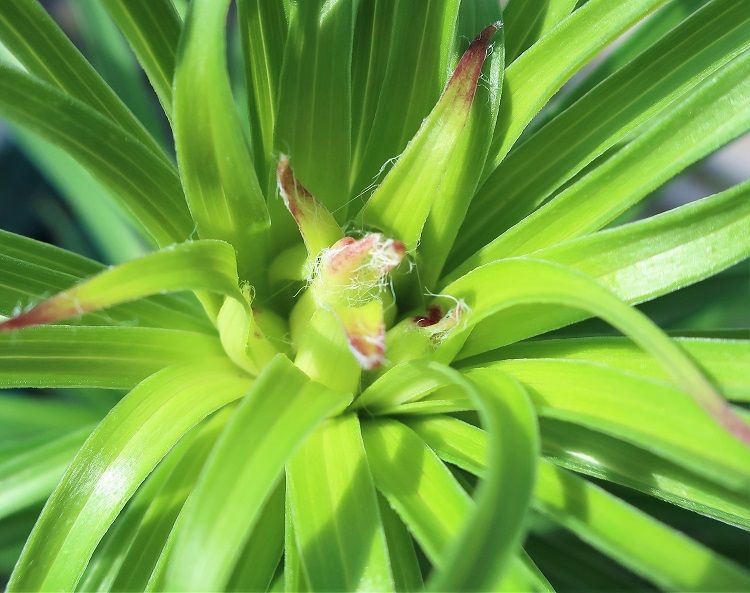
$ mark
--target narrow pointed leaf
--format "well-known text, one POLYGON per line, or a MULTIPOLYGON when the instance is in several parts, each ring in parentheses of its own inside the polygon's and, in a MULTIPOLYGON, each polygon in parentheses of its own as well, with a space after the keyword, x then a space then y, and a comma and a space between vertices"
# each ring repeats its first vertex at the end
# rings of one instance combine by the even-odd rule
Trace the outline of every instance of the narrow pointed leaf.
MULTIPOLYGON (((750 256, 750 237, 743 231, 750 222, 750 184, 745 183, 727 191, 648 219, 567 242, 535 253, 535 257, 564 264, 592 277, 629 303, 639 303, 670 292, 712 275, 750 256)), ((488 319, 470 336, 460 356, 466 356, 517 341, 583 319, 585 315, 565 308, 531 305, 515 307, 488 319)))
MULTIPOLYGON (((84 279, 106 269, 102 264, 56 247, 17 235, 0 231, 0 274, 4 281, 0 283, 0 314, 9 316, 54 294, 67 289, 84 279)), ((170 296, 159 295, 134 303, 125 304, 109 309, 106 314, 92 313, 83 316, 76 322, 89 325, 132 325, 136 322, 143 326, 180 328, 206 333, 214 330, 197 304, 170 296)))
POLYGON ((502 161, 528 124, 544 105, 571 77, 600 51, 638 21, 660 6, 668 0, 630 0, 614 3, 608 0, 589 0, 586 5, 575 11, 506 69, 504 99, 501 108, 490 158, 485 170, 488 174, 502 161), (577 43, 569 43, 574 38, 577 43))
MULTIPOLYGON (((627 567, 664 588, 683 590, 740 590, 750 582, 750 574, 720 556, 715 552, 660 522, 595 485, 554 466, 549 462, 541 461, 538 467, 537 480, 534 491, 534 507, 627 567)), ((450 441, 438 435, 436 439, 427 433, 421 434, 441 457, 477 475, 484 475, 487 456, 486 434, 480 429, 455 419, 445 419, 453 425, 454 436, 450 441)))
POLYGON ((750 46, 745 30, 750 24, 749 12, 732 0, 720 0, 710 3, 613 75, 585 97, 527 139, 492 172, 473 201, 452 260, 457 263, 522 219, 554 191, 598 157, 637 131, 639 125, 650 120, 692 90, 699 83, 750 46))
POLYGON ((241 396, 249 388, 250 380, 239 373, 233 365, 216 361, 199 365, 169 367, 144 381, 119 403, 101 423, 83 446, 48 502, 28 541, 8 585, 8 591, 49 590, 73 590, 99 541, 137 488, 162 458, 187 431, 207 415, 241 396))
POLYGON ((0 38, 29 72, 68 95, 78 99, 132 136, 149 149, 153 158, 169 163, 168 159, 159 145, 88 62, 37 0, 7 0, 0 8, 0 38))
POLYGON ((344 2, 326 2, 322 0, 293 0, 291 4, 289 32, 284 52, 279 91, 275 146, 277 151, 288 154, 302 184, 340 220, 346 219, 351 152, 351 59, 355 20, 359 2, 355 0, 344 2))
POLYGON ((415 136, 363 208, 359 216, 364 223, 379 229, 404 242, 408 249, 414 249, 418 242, 432 203, 437 198, 443 173, 450 160, 471 112, 478 81, 488 48, 499 24, 487 26, 464 54, 440 99, 415 136))
POLYGON ((263 192, 258 181, 233 97, 227 70, 225 29, 229 0, 200 0, 191 3, 181 40, 174 81, 174 126, 177 154, 188 203, 201 238, 226 240, 237 249, 241 276, 257 284, 263 279, 258 269, 264 259, 263 234, 270 222, 263 192))
POLYGON ((202 241, 177 245, 173 248, 157 252, 107 270, 46 300, 30 309, 0 323, 0 331, 49 323, 166 291, 199 290, 217 292, 244 303, 244 297, 238 287, 233 249, 225 243, 218 241, 202 241))
POLYGON ((507 32, 507 45, 506 49, 508 62, 512 63, 515 59, 552 29, 576 8, 577 0, 540 0, 536 2, 529 2, 521 0, 510 0, 504 13, 504 21, 507 32))
POLYGON ((374 487, 363 444, 358 420, 355 415, 349 414, 322 424, 305 442, 294 456, 287 468, 288 489, 301 565, 312 591, 371 591, 393 591, 394 587, 387 547, 374 487))
POLYGON ((451 250, 478 184, 490 147, 502 96, 503 76, 505 62, 504 43, 504 27, 495 36, 486 60, 466 124, 459 137, 449 163, 445 167, 437 198, 433 201, 428 218, 420 238, 419 251, 420 278, 426 287, 433 287, 451 250))
POLYGON ((441 346, 446 356, 450 356, 465 337, 466 331, 501 309, 520 304, 543 303, 571 306, 595 314, 624 333, 661 363, 674 382, 720 424, 746 443, 750 443, 750 426, 737 417, 727 404, 685 354, 643 314, 627 306, 609 291, 586 276, 565 267, 536 260, 515 259, 499 261, 479 268, 446 287, 446 293, 466 302, 469 308, 462 328, 441 346))
POLYGON ((172 118, 173 91, 172 86, 177 51, 182 25, 181 20, 171 0, 102 0, 102 4, 127 40, 146 74, 168 118, 172 118))
POLYGON ((495 240, 466 263, 464 268, 502 257, 527 254, 542 248, 598 230, 685 168, 750 129, 750 51, 746 51, 705 80, 673 108, 661 114, 650 129, 602 165, 589 173, 495 240))
POLYGON ((334 392, 317 383, 313 383, 283 355, 279 355, 262 373, 244 399, 222 435, 199 481, 178 522, 175 542, 167 562, 164 590, 183 590, 202 591, 222 589, 227 583, 244 544, 259 516, 263 505, 282 476, 284 465, 308 434, 326 417, 341 410, 349 403, 351 395, 334 392))
POLYGON ((119 199, 124 207, 141 227, 160 247, 188 238, 194 226, 185 202, 179 178, 173 165, 165 159, 159 158, 135 136, 84 103, 69 96, 49 85, 13 68, 0 65, 0 114, 15 124, 35 132, 48 141, 63 149, 72 156, 119 199))
POLYGON ((0 387, 48 388, 53 387, 95 387, 117 389, 128 389, 155 372, 167 366, 190 360, 197 361, 224 355, 217 338, 191 332, 145 328, 75 326, 71 327, 51 326, 31 328, 12 333, 0 332, 0 387))

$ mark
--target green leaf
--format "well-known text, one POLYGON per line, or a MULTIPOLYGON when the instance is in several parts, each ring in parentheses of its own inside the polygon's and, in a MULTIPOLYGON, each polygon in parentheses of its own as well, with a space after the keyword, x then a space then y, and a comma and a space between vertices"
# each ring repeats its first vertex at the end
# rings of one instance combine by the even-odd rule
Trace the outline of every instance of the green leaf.
POLYGON ((542 425, 544 455, 557 465, 584 474, 636 489, 646 494, 680 506, 689 510, 746 529, 750 529, 750 504, 745 493, 733 492, 643 449, 598 432, 584 428, 581 425, 545 418, 542 425))
POLYGON ((113 591, 141 591, 145 589, 157 570, 159 562, 166 553, 175 522, 186 500, 193 490, 200 473, 218 437, 234 411, 234 406, 227 406, 214 415, 180 441, 179 445, 170 453, 170 457, 176 454, 177 459, 173 461, 160 487, 151 500, 129 545, 123 556, 109 589, 113 591))
POLYGON ((541 359, 505 361, 467 372, 467 377, 482 376, 500 370, 510 374, 527 387, 534 404, 541 415, 573 422, 616 437, 659 455, 729 488, 744 489, 750 484, 750 450, 706 416, 701 410, 686 399, 683 392, 664 382, 642 378, 596 364, 579 361, 558 361, 541 359))
POLYGON ((180 463, 200 428, 188 432, 165 457, 148 476, 116 519, 101 541, 88 564, 76 590, 81 591, 110 591, 113 583, 141 528, 143 520, 153 503, 157 503, 156 498, 173 472, 176 465, 180 463))
MULTIPOLYGON (((555 116, 586 94, 613 73, 629 63, 660 40, 683 21, 705 5, 709 0, 681 0, 677 2, 670 2, 658 9, 617 43, 606 56, 587 72, 582 74, 576 81, 571 81, 569 88, 562 91, 561 97, 552 104, 549 111, 541 115, 541 119, 547 121, 555 116)), ((689 58, 686 54, 683 58, 689 58)))
POLYGON ((97 181, 80 165, 62 150, 33 134, 19 128, 13 131, 14 140, 45 177, 57 190, 71 208, 83 227, 85 233, 89 236, 108 263, 120 263, 141 255, 145 252, 144 238, 128 219, 126 214, 104 186, 97 181))
POLYGON ((29 539, 8 585, 8 591, 49 590, 73 590, 97 544, 136 489, 162 458, 188 430, 213 411, 240 397, 251 384, 230 362, 213 361, 209 363, 170 367, 148 378, 132 391, 111 411, 85 443, 48 502, 29 539))
POLYGON ((159 157, 136 137, 84 103, 65 94, 53 87, 13 68, 0 65, 0 114, 15 124, 35 132, 48 141, 65 150, 112 192, 147 234, 162 246, 186 239, 191 233, 194 226, 185 202, 179 178, 173 164, 159 157))
POLYGON ((80 33, 84 46, 84 52, 92 65, 123 101, 149 132, 162 146, 166 146, 167 139, 162 119, 153 101, 152 89, 144 82, 142 70, 128 43, 108 14, 104 3, 99 0, 84 0, 72 4, 71 9, 80 29, 80 33))
MULTIPOLYGON (((721 194, 692 203, 663 214, 618 228, 597 233, 536 252, 533 257, 556 262, 576 269, 594 278, 627 302, 636 303, 651 299, 707 277, 750 256, 750 243, 744 229, 750 222, 750 183, 745 183, 721 194)), ((583 319, 585 315, 563 308, 532 305, 512 308, 485 321, 469 338, 460 357, 468 356, 532 336, 583 319)))
MULTIPOLYGON (((501 100, 502 82, 505 62, 503 28, 496 35, 484 65, 482 73, 465 127, 460 134, 450 159, 443 171, 437 199, 433 200, 429 215, 420 238, 418 263, 420 280, 426 287, 434 287, 458 233, 478 184, 489 150, 501 100)), ((472 38, 478 32, 472 30, 472 38)))
MULTIPOLYGON (((551 359, 580 360, 601 364, 644 377, 666 380, 668 376, 656 360, 646 354, 628 339, 616 337, 598 338, 571 338, 536 340, 514 344, 462 362, 462 366, 476 366, 488 362, 512 359, 551 359)), ((750 386, 747 381, 747 369, 750 364, 750 340, 740 340, 688 338, 673 339, 692 359, 729 399, 744 401, 750 400, 750 386)))
MULTIPOLYGON (((0 276, 3 280, 0 284, 0 313, 7 315, 19 312, 22 307, 39 301, 55 293, 65 290, 83 279, 103 271, 106 267, 94 261, 50 245, 0 230, 0 276)), ((171 296, 160 295, 134 303, 122 305, 109 309, 106 314, 89 313, 80 318, 79 323, 91 325, 114 324, 131 325, 135 323, 147 326, 179 328, 206 333, 213 333, 213 328, 198 304, 171 296)))
POLYGON ((375 419, 362 422, 362 433, 368 460, 376 486, 403 520, 431 562, 438 567, 444 566, 445 554, 455 534, 461 530, 464 521, 472 507, 471 499, 431 449, 411 430, 396 420, 388 419, 375 419))
POLYGON ((272 580, 281 562, 285 535, 285 488, 282 481, 270 496, 264 507, 239 559, 227 586, 227 590, 241 593, 249 591, 267 591, 271 585, 272 580))
POLYGON ((103 6, 126 38, 155 91, 164 111, 168 118, 172 119, 173 92, 172 87, 177 51, 182 25, 181 20, 171 0, 102 0, 103 6))
POLYGON ((221 239, 233 244, 238 253, 240 273, 244 279, 250 279, 257 285, 263 278, 260 269, 265 257, 263 235, 270 223, 263 192, 254 171, 251 153, 244 135, 232 93, 227 69, 225 28, 229 0, 198 0, 191 3, 180 45, 174 81, 174 129, 178 160, 188 203, 199 234, 203 239, 221 239))
POLYGON ((31 74, 62 91, 64 95, 77 99, 100 114, 123 132, 148 148, 152 157, 168 165, 167 157, 159 145, 88 62, 37 0, 7 0, 0 6, 0 39, 31 74))
MULTIPOLYGON (((461 3, 456 0, 429 0, 422 2, 401 2, 393 0, 376 0, 363 3, 359 11, 353 60, 353 116, 352 197, 361 205, 360 194, 367 194, 386 165, 403 151, 439 98, 447 77, 452 56, 454 33, 461 3), (395 104, 401 107, 399 117, 392 117, 395 104)), ((498 19, 490 19, 468 33, 472 38, 482 29, 498 19)))
POLYGON ((531 120, 547 102, 571 77, 600 51, 638 21, 660 6, 668 0, 631 0, 613 3, 609 0, 589 0, 586 5, 577 10, 510 65, 506 71, 502 103, 490 158, 485 170, 488 174, 501 162, 531 120))
MULTIPOLYGON (((745 442, 750 442, 750 427, 734 415, 727 404, 685 354, 655 325, 640 312, 627 306, 608 290, 588 277, 571 269, 539 260, 512 259, 498 261, 479 268, 446 287, 445 292, 454 298, 464 300, 469 308, 460 328, 439 347, 438 354, 442 349, 442 356, 451 359, 465 339, 467 331, 497 311, 519 304, 546 303, 576 308, 596 315, 621 331, 661 363, 675 383, 721 425, 745 442)), ((689 400, 685 399, 687 409, 689 400)))
POLYGON ((351 66, 352 44, 358 0, 346 2, 327 2, 323 0, 292 0, 289 30, 284 52, 280 83, 275 134, 276 151, 288 154, 297 176, 305 187, 341 221, 346 219, 351 155, 351 66))
POLYGON ((8 330, 58 321, 77 315, 168 291, 203 290, 228 296, 244 304, 245 299, 238 285, 233 248, 226 243, 208 240, 180 244, 104 271, 87 280, 48 299, 28 310, 0 323, 0 331, 8 330))
POLYGON ((412 538, 404 524, 382 495, 378 494, 379 511, 382 521, 387 543, 391 568, 396 591, 406 593, 421 590, 424 585, 419 563, 412 538))
POLYGON ((394 585, 385 538, 372 479, 368 466, 357 415, 348 414, 324 423, 306 440, 287 467, 288 492, 301 565, 312 591, 394 591, 394 585))
POLYGON ((17 332, 0 332, 0 388, 15 387, 94 387, 118 389, 127 389, 164 367, 181 362, 196 361, 223 356, 224 352, 217 338, 187 331, 120 327, 51 326, 25 329, 17 332))
POLYGON ((272 195, 274 162, 274 130, 278 116, 277 107, 277 100, 279 92, 279 81, 288 26, 286 18, 284 2, 277 0, 270 1, 238 0, 237 4, 238 18, 244 58, 245 80, 248 90, 250 125, 254 150, 255 168, 260 184, 270 199, 272 195))
POLYGON ((704 157, 750 128, 750 52, 746 51, 696 87, 691 93, 672 108, 658 116, 651 128, 604 163, 567 188, 535 212, 506 232, 470 259, 464 266, 477 266, 479 262, 528 253, 600 229, 686 167, 704 157))
POLYGON ((312 382, 283 355, 279 355, 259 376, 218 441, 213 453, 178 521, 174 545, 168 559, 163 590, 218 590, 224 587, 265 502, 282 474, 284 465, 304 439, 323 419, 341 410, 349 403, 351 395, 332 392, 320 384, 312 382))
POLYGON ((530 2, 522 0, 511 0, 504 12, 504 25, 507 32, 507 44, 506 49, 508 62, 512 63, 515 59, 569 15, 576 8, 577 0, 541 0, 534 2, 530 2))
POLYGON ((0 461, 0 519, 5 518, 20 510, 44 501, 57 484, 74 455, 92 431, 94 426, 90 425, 80 429, 46 441, 37 446, 29 448, 9 459, 0 461))
POLYGON ((584 98, 527 139, 494 170, 474 199, 452 258, 452 262, 459 262, 512 226, 533 210, 554 191, 608 150, 638 131, 638 127, 666 109, 676 100, 687 95, 696 84, 708 77, 750 45, 745 29, 750 23, 749 12, 733 0, 719 0, 708 5, 610 77, 584 98))
POLYGON ((410 250, 416 247, 432 205, 439 192, 444 171, 459 145, 466 152, 470 147, 459 142, 470 115, 478 81, 491 39, 500 26, 493 24, 483 30, 466 51, 457 66, 442 96, 395 164, 367 202, 358 217, 364 224, 383 230, 390 236, 403 241, 410 250))
POLYGON ((496 373, 492 376, 485 375, 469 384, 453 371, 455 383, 469 395, 479 410, 482 422, 489 436, 488 470, 475 495, 477 506, 450 546, 445 565, 432 578, 429 589, 438 591, 493 590, 507 573, 515 550, 520 546, 524 531, 525 516, 530 502, 535 476, 535 467, 539 452, 539 437, 536 416, 527 395, 518 383, 501 373, 496 373))
MULTIPOLYGON (((750 584, 750 575, 709 549, 699 544, 593 484, 543 460, 539 463, 534 491, 534 507, 617 561, 665 589, 701 591, 706 590, 741 590, 750 584)), ((439 435, 433 439, 427 432, 423 436, 442 458, 480 476, 484 474, 487 456, 487 435, 480 429, 455 419, 445 418, 445 422, 452 424, 450 440, 439 435)))

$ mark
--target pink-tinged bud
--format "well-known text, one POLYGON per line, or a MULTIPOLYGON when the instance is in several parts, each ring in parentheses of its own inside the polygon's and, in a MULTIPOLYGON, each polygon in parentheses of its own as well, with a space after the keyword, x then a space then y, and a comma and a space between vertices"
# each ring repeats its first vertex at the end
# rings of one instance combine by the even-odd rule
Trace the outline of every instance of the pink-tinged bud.
POLYGON ((434 344, 438 344, 443 341, 452 330, 459 326, 468 308, 464 301, 458 300, 453 308, 443 315, 439 306, 435 305, 431 305, 428 309, 428 315, 424 317, 415 317, 414 321, 418 328, 430 338, 434 344))
POLYGON ((343 234, 340 227, 331 213, 319 202, 311 194, 295 177, 287 155, 282 154, 279 159, 277 167, 277 186, 285 205, 295 220, 305 243, 310 258, 314 258, 322 250, 340 239, 343 234))
POLYGON ((385 352, 385 327, 381 294, 387 285, 387 276, 403 259, 406 253, 405 244, 373 232, 360 239, 345 237, 321 253, 317 261, 312 289, 313 295, 318 305, 333 312, 343 326, 350 349, 363 369, 370 370, 377 368, 383 363, 385 352))
POLYGON ((0 322, 0 331, 8 331, 52 323, 86 313, 92 309, 76 301, 73 295, 64 292, 42 302, 26 311, 0 322))
POLYGON ((485 28, 472 42, 462 56, 453 73, 446 88, 446 93, 455 88, 458 97, 470 104, 473 100, 476 91, 477 85, 492 37, 502 27, 502 23, 498 21, 485 28))

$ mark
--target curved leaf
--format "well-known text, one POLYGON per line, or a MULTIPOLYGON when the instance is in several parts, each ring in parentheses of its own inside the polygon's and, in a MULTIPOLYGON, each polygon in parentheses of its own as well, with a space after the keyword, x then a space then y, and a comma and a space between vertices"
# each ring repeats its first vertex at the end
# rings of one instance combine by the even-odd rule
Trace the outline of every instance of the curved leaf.
POLYGON ((652 127, 604 163, 586 175, 499 237, 461 266, 466 269, 497 258, 528 254, 542 248, 600 229, 686 167, 750 129, 750 51, 745 51, 699 85, 673 108, 661 114, 653 123, 652 127))
POLYGON ((536 2, 531 2, 520 0, 510 0, 504 13, 504 22, 507 33, 507 59, 510 64, 520 55, 571 13, 576 8, 577 0, 540 0, 536 2))
MULTIPOLYGON (((628 303, 638 303, 672 291, 712 275, 750 256, 750 239, 744 229, 750 222, 750 183, 744 183, 727 191, 648 219, 567 242, 535 253, 534 257, 564 264, 592 276, 628 303)), ((583 319, 584 315, 565 308, 532 305, 516 307, 495 315, 475 330, 460 356, 466 356, 526 338, 583 319)))
MULTIPOLYGON (((714 552, 612 495, 599 487, 545 461, 541 461, 538 467, 537 480, 534 490, 534 508, 542 512, 600 550, 651 581, 666 589, 698 591, 709 590, 741 590, 748 587, 750 575, 714 552)), ((487 435, 480 429, 452 418, 445 418, 444 422, 451 423, 451 439, 442 438, 443 428, 434 439, 429 432, 421 434, 441 457, 479 476, 484 475, 487 456, 487 435)))
MULTIPOLYGON (((527 341, 502 348, 462 362, 462 366, 475 366, 495 361, 514 359, 544 358, 587 361, 604 365, 641 376, 665 380, 668 376, 657 362, 626 338, 605 337, 601 338, 571 338, 527 341)), ((740 340, 692 338, 674 338, 675 342, 684 350, 729 399, 744 401, 750 400, 750 386, 747 381, 747 370, 750 365, 750 340, 740 340)))
POLYGON ((682 392, 663 382, 642 378, 595 364, 578 361, 557 361, 540 359, 507 361, 467 372, 466 377, 491 375, 499 370, 508 373, 526 386, 537 410, 542 415, 573 422, 629 442, 663 457, 727 487, 742 490, 750 484, 750 450, 703 414, 699 408, 686 400, 682 392))
POLYGON ((203 239, 220 239, 231 243, 237 250, 241 276, 257 284, 264 279, 258 270, 264 259, 262 234, 270 223, 263 192, 254 171, 252 157, 244 135, 232 93, 227 70, 225 28, 230 0, 195 0, 190 6, 181 40, 174 78, 174 129, 178 161, 188 203, 199 234, 203 239))
POLYGON ((527 139, 494 170, 474 199, 452 258, 452 262, 459 262, 512 226, 535 208, 553 192, 601 155, 632 134, 638 134, 638 127, 689 93, 699 83, 750 46, 745 30, 750 23, 748 11, 732 0, 718 0, 709 4, 615 73, 574 105, 527 139))
POLYGON ((192 360, 197 362, 206 358, 223 356, 223 351, 217 338, 191 332, 145 328, 66 326, 50 326, 31 328, 12 333, 0 332, 0 388, 15 387, 94 387, 118 389, 128 389, 155 372, 166 366, 192 360))
POLYGON ((101 0, 103 6, 126 38, 156 93, 167 117, 172 119, 172 85, 179 39, 182 27, 182 22, 171 0, 101 0))
POLYGON ((199 364, 170 367, 145 380, 125 397, 108 415, 84 444, 42 512, 8 584, 8 591, 51 590, 73 590, 99 541, 136 489, 162 458, 188 430, 213 411, 240 397, 252 383, 230 363, 221 358, 199 364))
POLYGON ((394 591, 394 585, 384 531, 380 516, 374 487, 361 437, 359 422, 355 414, 347 414, 324 423, 304 442, 287 467, 287 488, 301 565, 311 591, 394 591))
POLYGON ((14 123, 37 133, 43 138, 65 150, 112 192, 142 228, 158 245, 163 246, 186 239, 191 233, 194 225, 184 200, 180 180, 173 165, 164 159, 157 158, 153 152, 136 137, 84 103, 64 94, 55 88, 13 68, 0 65, 0 114, 14 123))
POLYGON ((464 300, 469 307, 461 328, 446 340, 437 351, 450 360, 464 342, 467 331, 497 311, 519 304, 540 303, 564 305, 593 313, 624 333, 661 363, 672 379, 719 423, 741 440, 750 443, 750 427, 735 415, 726 403, 684 353, 644 315, 621 302, 608 290, 586 276, 567 268, 538 260, 515 259, 498 261, 479 268, 446 287, 445 292, 454 298, 464 300))
POLYGON ((450 546, 445 565, 431 578, 429 589, 439 591, 493 590, 505 575, 513 554, 520 545, 523 535, 526 512, 530 503, 535 476, 535 462, 539 454, 539 436, 535 413, 525 392, 517 382, 499 372, 490 377, 485 375, 469 385, 456 373, 453 379, 475 402, 489 438, 488 469, 475 494, 476 508, 450 546))
POLYGON ((220 438, 197 484, 178 521, 174 543, 167 561, 163 590, 188 590, 197 591, 218 590, 224 587, 265 502, 283 473, 284 465, 304 439, 324 418, 341 410, 349 403, 351 396, 334 392, 317 383, 313 383, 283 355, 279 355, 259 376, 220 438))

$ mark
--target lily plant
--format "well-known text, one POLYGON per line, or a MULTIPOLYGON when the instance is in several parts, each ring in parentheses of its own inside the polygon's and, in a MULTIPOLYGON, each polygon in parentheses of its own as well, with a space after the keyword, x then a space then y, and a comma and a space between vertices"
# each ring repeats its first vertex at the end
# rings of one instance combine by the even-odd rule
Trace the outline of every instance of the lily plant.
POLYGON ((71 390, 46 399, 5 392, 0 397, 0 531, 5 571, 13 567, 7 591, 539 591, 592 589, 749 590, 748 567, 674 526, 668 508, 702 520, 700 529, 750 530, 750 343, 747 331, 666 332, 657 325, 659 311, 730 306, 740 298, 750 246, 750 182, 648 218, 632 213, 664 183, 750 129, 750 10, 738 0, 511 0, 503 15, 498 0, 239 0, 230 14, 230 0, 99 0, 98 42, 126 42, 152 87, 175 141, 130 109, 36 0, 3 0, 0 4, 0 40, 7 50, 0 71, 0 114, 62 189, 73 196, 86 183, 96 188, 79 207, 85 225, 120 265, 109 266, 10 232, 0 234, 0 388, 71 390), (631 34, 592 69, 585 66, 632 28, 631 34))

